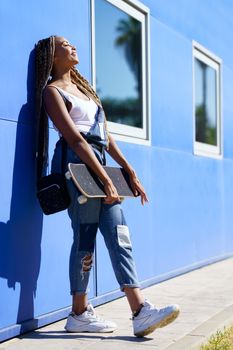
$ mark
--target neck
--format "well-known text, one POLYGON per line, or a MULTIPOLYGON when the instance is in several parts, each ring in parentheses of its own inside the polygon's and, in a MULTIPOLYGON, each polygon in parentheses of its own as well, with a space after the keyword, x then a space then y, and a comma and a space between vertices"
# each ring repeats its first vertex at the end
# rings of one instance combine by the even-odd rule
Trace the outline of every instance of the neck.
POLYGON ((71 78, 70 69, 59 67, 54 70, 54 75, 53 73, 52 81, 59 81, 63 83, 64 85, 68 85, 71 84, 71 78))

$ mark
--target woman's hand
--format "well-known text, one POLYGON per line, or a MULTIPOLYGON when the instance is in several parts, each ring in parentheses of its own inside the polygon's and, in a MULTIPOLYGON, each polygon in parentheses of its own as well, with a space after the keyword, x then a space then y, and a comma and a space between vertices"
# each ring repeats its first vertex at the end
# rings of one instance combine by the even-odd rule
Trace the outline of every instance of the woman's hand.
POLYGON ((107 196, 107 197, 104 198, 104 203, 107 204, 111 204, 115 202, 120 202, 120 199, 116 189, 111 180, 104 183, 104 190, 107 196))
POLYGON ((141 203, 143 206, 146 202, 150 202, 149 201, 147 197, 146 193, 137 176, 135 172, 133 172, 129 174, 130 183, 135 196, 141 195, 141 203))
POLYGON ((135 171, 133 169, 126 159, 117 145, 112 135, 109 135, 109 147, 107 151, 110 155, 121 167, 125 169, 125 171, 129 174, 130 182, 132 188, 135 195, 136 196, 140 195, 141 197, 141 202, 143 206, 147 201, 148 203, 148 199, 144 189, 136 175, 135 171))

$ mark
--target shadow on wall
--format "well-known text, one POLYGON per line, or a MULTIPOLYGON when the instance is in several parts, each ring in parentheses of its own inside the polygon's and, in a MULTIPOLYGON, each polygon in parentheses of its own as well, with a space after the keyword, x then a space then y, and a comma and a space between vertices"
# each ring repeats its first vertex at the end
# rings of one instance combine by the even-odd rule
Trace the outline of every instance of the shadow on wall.
MULTIPOLYGON (((41 212, 38 208, 38 204, 35 194, 35 146, 34 94, 35 79, 34 66, 34 59, 35 55, 34 50, 30 53, 28 65, 27 88, 27 103, 22 106, 19 115, 17 127, 15 153, 13 173, 12 193, 10 213, 10 217, 8 223, 0 222, 0 277, 6 279, 8 288, 16 289, 16 283, 20 283, 20 294, 15 323, 20 324, 24 321, 29 320, 34 318, 34 300, 36 292, 38 275, 39 275, 41 256, 41 249, 42 221, 43 217, 41 212)), ((21 332, 26 331, 25 327, 22 323, 21 328, 21 332)), ((8 301, 1 298, 0 304, 8 301)))

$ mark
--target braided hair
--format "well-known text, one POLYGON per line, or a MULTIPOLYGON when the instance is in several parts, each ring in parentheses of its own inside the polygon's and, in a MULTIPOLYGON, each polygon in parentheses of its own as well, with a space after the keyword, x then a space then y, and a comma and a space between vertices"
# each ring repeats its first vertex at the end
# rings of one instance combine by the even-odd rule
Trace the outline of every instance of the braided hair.
POLYGON ((35 47, 36 58, 35 59, 36 81, 35 102, 36 122, 37 146, 36 144, 37 176, 37 180, 41 177, 44 169, 47 165, 48 157, 48 118, 46 113, 43 107, 42 100, 42 96, 43 90, 47 84, 52 70, 54 53, 55 51, 55 36, 50 36, 49 38, 43 39, 38 42, 35 47))
MULTIPOLYGON (((43 91, 49 81, 52 74, 53 64, 55 49, 55 40, 56 36, 51 36, 41 40, 35 45, 36 60, 35 58, 36 68, 36 94, 35 99, 36 105, 35 109, 36 115, 37 148, 36 158, 37 160, 37 180, 41 177, 47 166, 48 160, 48 117, 44 108, 42 99, 43 91)), ((100 100, 98 96, 92 87, 89 83, 78 71, 75 67, 71 67, 71 81, 82 91, 95 101, 97 105, 102 106, 100 100)))

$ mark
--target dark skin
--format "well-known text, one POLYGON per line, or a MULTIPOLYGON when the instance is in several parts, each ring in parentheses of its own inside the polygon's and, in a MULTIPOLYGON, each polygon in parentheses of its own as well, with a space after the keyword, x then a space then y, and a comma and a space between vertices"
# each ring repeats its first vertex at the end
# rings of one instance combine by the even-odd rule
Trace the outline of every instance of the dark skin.
MULTIPOLYGON (((82 136, 70 117, 64 102, 58 91, 51 85, 57 86, 72 94, 86 100, 90 98, 77 88, 76 84, 72 83, 70 75, 70 69, 79 62, 76 50, 76 48, 72 45, 63 37, 56 37, 56 44, 53 68, 53 76, 49 85, 45 88, 43 97, 46 110, 54 124, 61 133, 69 145, 85 164, 89 166, 100 179, 104 185, 104 189, 107 196, 103 202, 110 204, 120 200, 118 194, 111 180, 95 156, 90 146, 82 136)), ((137 176, 135 171, 125 158, 111 135, 109 135, 109 146, 107 151, 109 154, 120 166, 124 168, 129 175, 131 185, 135 195, 140 195, 142 204, 149 201, 148 200, 146 193, 137 176)))
MULTIPOLYGON (((117 191, 108 175, 97 159, 92 149, 82 136, 73 122, 68 112, 65 104, 60 94, 52 85, 59 87, 74 95, 84 99, 90 98, 84 94, 71 80, 70 72, 71 68, 79 62, 75 47, 68 42, 64 37, 56 37, 55 40, 56 45, 55 50, 52 79, 49 85, 45 88, 43 97, 46 110, 54 124, 63 136, 69 145, 84 163, 90 167, 100 179, 104 185, 104 189, 107 196, 104 201, 108 205, 120 200, 117 191)), ((111 135, 109 137, 109 147, 107 151, 109 154, 118 164, 124 168, 129 175, 131 185, 134 191, 135 195, 140 195, 142 204, 149 201, 146 194, 134 170, 123 155, 111 135)), ((126 295, 132 312, 138 310, 143 302, 144 298, 139 288, 124 287, 124 291, 126 295)), ((72 311, 79 315, 84 311, 88 302, 86 294, 77 294, 73 294, 72 311)))

